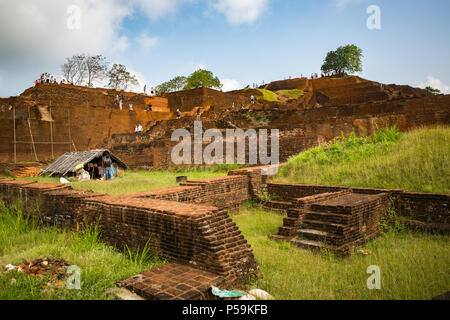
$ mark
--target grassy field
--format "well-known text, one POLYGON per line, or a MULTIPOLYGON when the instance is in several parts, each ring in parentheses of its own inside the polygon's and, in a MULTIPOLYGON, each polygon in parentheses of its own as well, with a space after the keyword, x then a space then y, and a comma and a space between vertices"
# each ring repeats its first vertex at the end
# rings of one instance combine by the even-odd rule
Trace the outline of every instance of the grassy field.
POLYGON ((405 133, 399 133, 395 128, 380 130, 375 136, 358 138, 353 135, 349 137, 327 145, 311 149, 289 159, 288 163, 282 168, 274 180, 280 182, 347 186, 398 189, 410 191, 440 193, 450 193, 450 126, 443 127, 425 128, 405 133))
POLYGON ((283 224, 282 215, 253 207, 248 207, 232 217, 254 250, 255 255, 263 275, 249 286, 265 290, 280 300, 289 299, 296 300, 337 299, 341 300, 360 299, 428 299, 447 292, 450 287, 450 257, 449 253, 450 237, 398 230, 389 231, 366 245, 364 249, 371 253, 367 256, 356 252, 346 258, 337 256, 326 251, 316 252, 294 248, 286 242, 277 242, 270 240, 267 236, 278 232, 278 228, 283 224), (366 280, 371 275, 366 273, 367 268, 372 265, 379 266, 381 271, 381 290, 367 290, 366 280))
POLYGON ((297 99, 304 95, 305 93, 303 90, 293 89, 289 90, 282 90, 276 91, 277 94, 291 99, 297 99))
MULTIPOLYGON (((176 179, 177 176, 187 176, 189 180, 192 180, 227 175, 227 171, 221 168, 215 168, 217 169, 180 171, 139 171, 135 172, 131 171, 125 171, 124 177, 117 177, 110 181, 87 181, 81 182, 75 181, 70 184, 74 189, 81 190, 91 190, 98 193, 107 193, 113 195, 128 194, 177 186, 176 179)), ((25 180, 31 180, 43 182, 59 183, 59 178, 43 177, 35 177, 31 178, 25 178, 25 180)))
POLYGON ((275 92, 265 89, 257 89, 258 91, 262 93, 263 96, 262 97, 258 97, 257 99, 261 99, 270 102, 279 102, 279 100, 277 95, 275 92))
POLYGON ((12 264, 16 266, 25 261, 49 257, 66 260, 72 265, 78 266, 81 270, 81 290, 70 290, 64 287, 57 289, 51 286, 46 288, 47 278, 35 278, 27 277, 18 272, 10 273, 4 273, 0 271, 0 300, 11 300, 70 299, 70 300, 110 299, 113 298, 105 293, 109 288, 113 288, 116 282, 144 271, 161 265, 165 262, 158 258, 145 253, 134 253, 130 251, 120 252, 98 240, 98 231, 94 228, 78 233, 66 232, 53 227, 45 228, 39 225, 35 221, 25 219, 19 212, 6 208, 0 202, 0 266, 12 264))

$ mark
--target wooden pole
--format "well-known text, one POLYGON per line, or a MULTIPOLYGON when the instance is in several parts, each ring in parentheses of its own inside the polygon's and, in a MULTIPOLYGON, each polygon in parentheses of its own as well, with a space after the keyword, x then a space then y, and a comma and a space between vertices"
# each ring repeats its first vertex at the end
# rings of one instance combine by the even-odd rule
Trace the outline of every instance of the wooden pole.
POLYGON ((13 128, 14 144, 14 163, 17 163, 17 153, 16 136, 15 119, 15 106, 13 106, 13 128))
POLYGON ((52 125, 51 108, 50 106, 49 110, 51 119, 50 124, 50 130, 51 140, 51 144, 52 160, 56 159, 54 157, 54 146, 53 141, 54 143, 53 138, 52 125))
POLYGON ((36 160, 37 161, 39 161, 37 155, 36 151, 33 137, 31 128, 30 119, 28 119, 28 123, 30 134, 32 145, 32 149, 33 149, 36 160))
MULTIPOLYGON (((70 110, 68 110, 68 128, 69 138, 69 142, 72 141, 71 136, 70 121, 70 110)), ((72 147, 69 143, 69 152, 71 152, 71 147, 72 147)))

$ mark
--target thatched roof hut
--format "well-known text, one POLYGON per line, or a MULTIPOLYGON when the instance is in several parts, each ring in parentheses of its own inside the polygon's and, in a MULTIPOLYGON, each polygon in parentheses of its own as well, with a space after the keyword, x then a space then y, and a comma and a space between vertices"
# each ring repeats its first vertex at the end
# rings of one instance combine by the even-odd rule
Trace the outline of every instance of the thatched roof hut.
POLYGON ((92 163, 101 163, 102 159, 104 155, 109 154, 111 159, 113 163, 116 168, 121 168, 126 169, 127 165, 123 162, 116 156, 106 149, 96 149, 96 150, 73 152, 66 153, 54 161, 52 164, 42 171, 40 175, 46 175, 60 177, 74 175, 76 171, 76 167, 81 164, 85 167, 92 163))

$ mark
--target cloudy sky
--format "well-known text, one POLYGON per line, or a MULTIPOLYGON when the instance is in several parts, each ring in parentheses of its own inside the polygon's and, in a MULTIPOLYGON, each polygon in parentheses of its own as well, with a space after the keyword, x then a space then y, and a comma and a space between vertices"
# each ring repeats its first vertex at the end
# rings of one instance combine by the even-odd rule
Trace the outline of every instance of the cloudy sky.
POLYGON ((342 45, 354 43, 363 49, 364 56, 362 77, 386 83, 408 84, 422 87, 428 84, 450 94, 450 44, 448 40, 450 0, 415 0, 174 0, 0 0, 0 97, 21 94, 43 71, 59 75, 61 65, 67 57, 77 53, 104 54, 112 63, 121 63, 137 75, 141 85, 155 86, 178 75, 186 75, 199 68, 209 68, 223 81, 225 90, 235 89, 254 83, 266 82, 319 72, 326 53, 342 45), (381 10, 381 29, 370 30, 367 26, 369 15, 366 8, 376 4, 381 10))

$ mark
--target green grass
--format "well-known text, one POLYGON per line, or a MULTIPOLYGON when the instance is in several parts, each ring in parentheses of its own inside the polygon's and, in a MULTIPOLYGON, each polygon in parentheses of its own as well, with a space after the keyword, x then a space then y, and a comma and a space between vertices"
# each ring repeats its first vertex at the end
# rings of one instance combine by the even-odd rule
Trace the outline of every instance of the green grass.
MULTIPOLYGON (((177 176, 186 176, 191 180, 227 175, 227 170, 237 168, 237 166, 222 166, 206 169, 187 169, 175 171, 125 171, 124 177, 117 177, 110 181, 96 181, 96 180, 80 182, 76 181, 71 183, 72 188, 79 190, 91 190, 98 193, 107 193, 112 195, 129 194, 146 191, 167 188, 177 186, 176 179, 177 176)), ((32 180, 40 182, 55 183, 59 183, 59 178, 43 177, 34 177, 32 178, 23 178, 26 180, 32 180)))
POLYGON ((151 255, 145 250, 140 253, 128 251, 121 252, 101 242, 98 237, 98 230, 94 227, 79 233, 74 233, 51 227, 43 227, 33 220, 25 218, 20 211, 7 208, 0 201, 0 267, 9 264, 18 265, 23 262, 41 258, 51 257, 65 260, 81 269, 81 290, 70 290, 64 287, 60 289, 45 287, 46 278, 41 279, 27 277, 18 272, 12 273, 4 273, 0 271, 0 300, 22 300, 59 299, 82 300, 111 299, 111 296, 105 294, 106 290, 114 287, 116 282, 163 264, 164 262, 157 257, 151 255))
POLYGON ((326 251, 316 252, 298 249, 285 242, 271 241, 267 236, 278 232, 278 228, 282 225, 284 216, 258 208, 248 207, 233 217, 246 239, 251 245, 260 268, 262 275, 248 287, 266 290, 278 300, 291 299, 295 300, 338 299, 348 300, 353 299, 428 299, 447 292, 450 285, 450 257, 448 250, 450 244, 449 237, 405 231, 401 232, 389 232, 367 244, 364 249, 371 253, 366 256, 356 252, 349 257, 340 257, 326 251), (367 279, 370 275, 365 272, 370 265, 379 265, 381 272, 381 290, 368 290, 366 284, 367 279))
POLYGON ((257 99, 262 99, 269 102, 279 102, 279 101, 278 97, 276 93, 266 89, 257 89, 258 91, 262 93, 263 96, 261 97, 257 97, 257 99))
POLYGON ((280 90, 276 92, 279 95, 290 98, 291 99, 297 99, 304 95, 306 93, 302 90, 294 89, 290 90, 280 90))
POLYGON ((339 141, 311 149, 289 159, 288 163, 282 167, 278 175, 274 177, 274 181, 292 183, 331 185, 394 189, 402 189, 408 191, 440 193, 450 193, 450 127, 446 126, 425 128, 405 133, 400 133, 394 128, 380 130, 374 136, 357 138, 354 134, 347 138, 341 138, 339 141))

